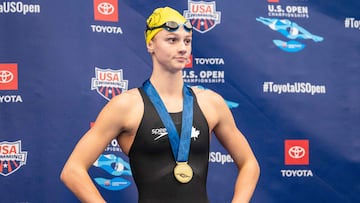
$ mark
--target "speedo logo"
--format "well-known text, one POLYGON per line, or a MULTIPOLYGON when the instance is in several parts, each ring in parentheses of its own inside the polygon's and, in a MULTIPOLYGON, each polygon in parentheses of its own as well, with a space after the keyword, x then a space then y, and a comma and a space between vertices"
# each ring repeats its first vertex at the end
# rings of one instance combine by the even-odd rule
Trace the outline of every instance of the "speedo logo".
POLYGON ((167 135, 168 133, 166 129, 167 128, 159 128, 157 129, 152 129, 152 135, 153 135, 155 136, 154 141, 155 141, 167 135))
MULTIPOLYGON (((152 132, 151 132, 154 137, 154 141, 156 141, 168 135, 167 129, 165 128, 159 128, 155 129, 152 129, 152 132)), ((200 134, 200 131, 198 130, 194 127, 192 127, 191 136, 191 138, 195 141, 197 140, 200 134)))

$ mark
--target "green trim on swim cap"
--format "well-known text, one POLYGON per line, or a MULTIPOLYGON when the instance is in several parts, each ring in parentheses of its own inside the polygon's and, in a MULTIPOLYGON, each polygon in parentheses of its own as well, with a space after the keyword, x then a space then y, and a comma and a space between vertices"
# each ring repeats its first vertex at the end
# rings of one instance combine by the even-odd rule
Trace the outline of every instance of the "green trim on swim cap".
MULTIPOLYGON (((153 27, 159 26, 169 21, 174 21, 180 24, 185 22, 186 20, 179 12, 169 7, 165 7, 161 8, 156 8, 146 21, 148 27, 152 28, 153 27)), ((158 28, 160 29, 149 30, 145 30, 145 36, 146 44, 148 44, 153 37, 164 28, 158 28)))

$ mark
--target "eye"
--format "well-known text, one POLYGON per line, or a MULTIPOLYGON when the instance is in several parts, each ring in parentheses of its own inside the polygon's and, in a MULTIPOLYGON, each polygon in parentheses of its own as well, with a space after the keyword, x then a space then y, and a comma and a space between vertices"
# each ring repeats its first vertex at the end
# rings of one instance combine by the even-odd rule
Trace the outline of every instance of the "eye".
POLYGON ((192 39, 185 39, 184 42, 186 45, 190 45, 192 41, 192 39))
POLYGON ((168 41, 170 43, 174 43, 178 41, 179 40, 175 37, 170 37, 165 40, 168 41))

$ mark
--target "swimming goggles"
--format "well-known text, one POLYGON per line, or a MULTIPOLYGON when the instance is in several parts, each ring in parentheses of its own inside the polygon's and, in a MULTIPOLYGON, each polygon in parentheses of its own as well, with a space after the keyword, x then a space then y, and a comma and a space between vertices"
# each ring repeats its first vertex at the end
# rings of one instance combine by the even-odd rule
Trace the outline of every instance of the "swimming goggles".
POLYGON ((174 32, 181 26, 179 25, 183 25, 184 29, 188 32, 192 31, 193 26, 191 24, 189 21, 187 21, 183 24, 178 24, 177 22, 173 21, 169 21, 159 26, 152 27, 150 28, 147 24, 146 31, 151 30, 157 29, 159 28, 163 28, 168 31, 170 32, 174 32))

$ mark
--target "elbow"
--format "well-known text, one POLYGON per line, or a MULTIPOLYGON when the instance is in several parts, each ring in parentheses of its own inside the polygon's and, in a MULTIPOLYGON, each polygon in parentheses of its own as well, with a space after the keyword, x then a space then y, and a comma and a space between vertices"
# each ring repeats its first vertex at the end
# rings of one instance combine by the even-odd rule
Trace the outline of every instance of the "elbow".
POLYGON ((79 182, 80 179, 84 178, 84 174, 88 173, 87 172, 87 169, 78 164, 74 163, 70 162, 72 163, 66 163, 60 174, 60 180, 68 187, 72 187, 75 183, 79 182))
POLYGON ((258 179, 259 179, 261 171, 261 169, 259 163, 255 160, 255 161, 254 167, 255 175, 257 178, 258 179))
POLYGON ((258 162, 255 158, 249 160, 245 163, 239 168, 241 172, 242 171, 247 171, 244 173, 247 173, 251 178, 257 182, 260 176, 260 170, 261 172, 260 166, 258 162))
POLYGON ((68 173, 66 168, 64 167, 60 174, 60 179, 63 183, 67 183, 66 182, 68 175, 67 176, 68 173))
POLYGON ((65 165, 60 174, 60 180, 66 185, 68 185, 68 183, 72 178, 72 176, 76 173, 75 171, 70 168, 73 168, 67 165, 65 165))
POLYGON ((258 178, 259 178, 261 169, 260 170, 260 166, 256 158, 254 157, 249 163, 250 167, 251 165, 251 169, 253 172, 255 177, 258 178))

